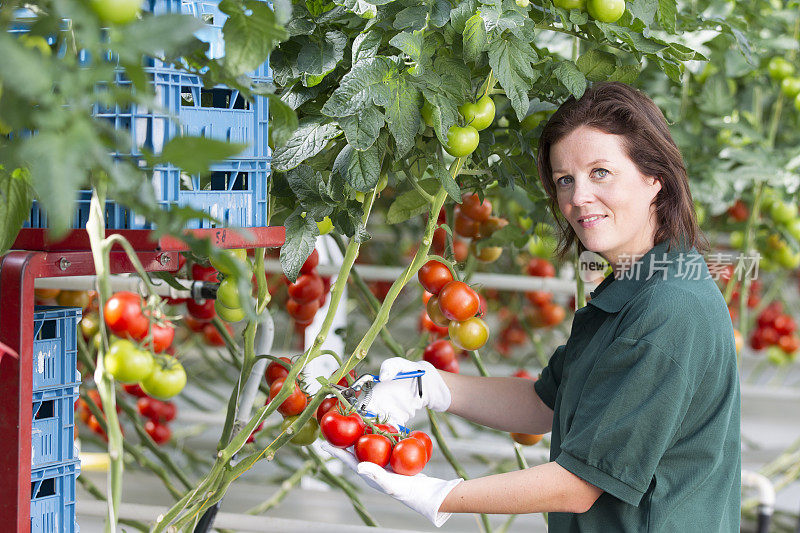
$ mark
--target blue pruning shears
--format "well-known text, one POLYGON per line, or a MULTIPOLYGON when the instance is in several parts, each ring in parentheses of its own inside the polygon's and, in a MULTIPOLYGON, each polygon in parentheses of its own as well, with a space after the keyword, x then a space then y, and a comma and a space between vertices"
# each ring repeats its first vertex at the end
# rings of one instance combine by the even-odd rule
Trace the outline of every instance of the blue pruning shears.
MULTIPOLYGON (((372 394, 373 389, 375 384, 380 382, 380 377, 372 374, 365 374, 355 379, 352 384, 346 387, 336 384, 332 384, 351 405, 361 414, 368 417, 376 417, 377 415, 369 411, 368 407, 372 394)), ((392 380, 417 378, 418 395, 422 396, 422 377, 425 373, 424 369, 419 371, 403 372, 398 373, 392 380)), ((406 433, 411 431, 407 428, 400 426, 399 429, 406 433)))

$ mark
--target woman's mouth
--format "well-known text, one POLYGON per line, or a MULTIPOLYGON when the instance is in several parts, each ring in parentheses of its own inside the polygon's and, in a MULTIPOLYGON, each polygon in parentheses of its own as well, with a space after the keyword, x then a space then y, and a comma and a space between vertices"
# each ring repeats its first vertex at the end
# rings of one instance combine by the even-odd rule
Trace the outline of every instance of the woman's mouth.
POLYGON ((598 225, 603 220, 608 217, 606 215, 589 215, 578 218, 578 223, 584 228, 591 228, 598 225))

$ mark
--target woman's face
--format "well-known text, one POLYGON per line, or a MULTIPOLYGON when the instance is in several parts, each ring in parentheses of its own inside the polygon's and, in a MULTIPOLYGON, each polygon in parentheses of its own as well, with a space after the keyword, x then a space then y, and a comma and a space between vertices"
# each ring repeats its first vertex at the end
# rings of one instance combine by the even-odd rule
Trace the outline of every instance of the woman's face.
POLYGON ((661 188, 661 183, 652 177, 643 176, 623 148, 623 137, 606 133, 582 125, 551 147, 550 156, 559 208, 585 248, 601 255, 615 267, 620 260, 629 262, 632 255, 643 255, 653 247, 657 225, 653 200, 661 188))

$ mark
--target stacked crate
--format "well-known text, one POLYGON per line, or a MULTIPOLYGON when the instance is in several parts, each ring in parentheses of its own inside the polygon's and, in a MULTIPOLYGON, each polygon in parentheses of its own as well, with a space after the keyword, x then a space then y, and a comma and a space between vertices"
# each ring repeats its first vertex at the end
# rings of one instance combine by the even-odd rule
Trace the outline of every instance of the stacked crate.
MULTIPOLYGON (((249 102, 236 90, 222 86, 206 88, 200 76, 183 72, 154 58, 145 58, 145 66, 156 96, 157 108, 151 108, 137 104, 105 107, 96 105, 94 115, 112 123, 114 128, 127 130, 131 137, 131 148, 113 155, 124 158, 141 156, 143 148, 158 155, 169 140, 182 135, 200 136, 247 145, 243 152, 227 160, 212 165, 210 176, 188 176, 172 165, 159 165, 149 170, 160 207, 167 209, 172 205, 189 206, 205 212, 222 221, 225 226, 254 227, 266 225, 267 194, 271 155, 268 143, 269 99, 257 95, 249 102)), ((227 16, 218 9, 219 0, 146 0, 144 8, 155 14, 180 13, 198 17, 207 25, 195 35, 209 45, 209 56, 216 59, 225 55, 222 29, 227 16)), ((110 229, 152 229, 146 220, 112 201, 106 203, 106 226, 110 229)), ((83 228, 88 220, 91 191, 80 191, 72 227, 83 228)), ((27 227, 47 227, 47 216, 34 201, 27 227)), ((270 63, 266 62, 250 75, 255 82, 268 83, 272 81, 270 63)), ((120 71, 115 82, 120 85, 129 85, 130 81, 120 71)), ((194 220, 190 227, 211 227, 207 220, 194 220)))
POLYGON ((76 479, 80 471, 80 464, 74 440, 74 405, 77 400, 80 375, 77 371, 77 328, 82 313, 81 308, 37 306, 34 315, 33 367, 32 372, 31 471, 31 533, 78 532, 75 515, 76 479))

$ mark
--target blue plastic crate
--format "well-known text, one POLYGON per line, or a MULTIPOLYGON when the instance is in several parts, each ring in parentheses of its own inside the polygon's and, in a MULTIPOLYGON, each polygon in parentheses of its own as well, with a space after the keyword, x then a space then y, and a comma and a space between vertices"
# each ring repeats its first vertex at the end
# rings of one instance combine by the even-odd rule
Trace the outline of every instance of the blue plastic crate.
POLYGON ((76 521, 76 479, 80 472, 80 462, 76 460, 31 471, 31 533, 79 533, 79 527, 76 521))
POLYGON ((76 378, 77 354, 77 327, 82 315, 82 309, 74 307, 36 306, 34 313, 34 325, 32 391, 35 392, 50 389, 76 385, 80 383, 76 378))
POLYGON ((32 393, 32 444, 31 467, 33 469, 56 463, 75 460, 78 456, 74 441, 75 413, 74 405, 78 397, 76 388, 71 386, 32 393))

